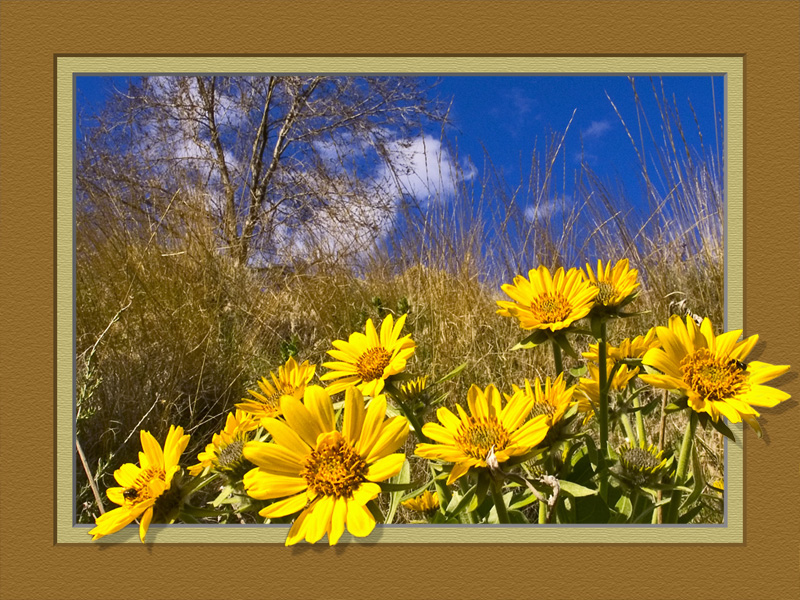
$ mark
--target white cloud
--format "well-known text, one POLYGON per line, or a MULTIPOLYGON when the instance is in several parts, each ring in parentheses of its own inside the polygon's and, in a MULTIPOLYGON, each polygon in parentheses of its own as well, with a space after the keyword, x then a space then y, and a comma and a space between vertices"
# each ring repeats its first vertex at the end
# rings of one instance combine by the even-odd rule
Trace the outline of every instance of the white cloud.
POLYGON ((376 179, 376 186, 394 193, 398 200, 405 194, 424 204, 436 200, 441 201, 454 197, 459 182, 471 180, 478 172, 472 163, 463 161, 458 165, 448 149, 443 147, 441 141, 429 135, 425 135, 409 140, 398 140, 388 143, 386 149, 390 164, 385 164, 379 169, 376 179))
POLYGON ((593 137, 598 138, 604 134, 611 129, 611 124, 606 119, 601 121, 593 121, 588 128, 583 130, 583 135, 586 137, 593 137))
POLYGON ((556 199, 542 201, 537 204, 532 204, 526 207, 524 211, 524 215, 526 220, 533 223, 549 219, 563 212, 567 204, 571 202, 571 196, 564 195, 556 199))

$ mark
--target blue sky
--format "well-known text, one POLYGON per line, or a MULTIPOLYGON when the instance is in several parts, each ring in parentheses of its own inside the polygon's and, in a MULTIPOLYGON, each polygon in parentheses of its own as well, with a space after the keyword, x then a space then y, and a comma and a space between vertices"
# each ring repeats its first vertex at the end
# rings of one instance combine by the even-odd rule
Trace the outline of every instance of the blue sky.
MULTIPOLYGON (((440 81, 434 92, 450 106, 451 127, 448 138, 452 148, 437 147, 440 131, 432 128, 414 139, 408 160, 413 174, 404 180, 405 187, 420 199, 424 185, 438 187, 447 197, 457 182, 438 179, 422 156, 421 149, 462 167, 479 190, 484 174, 485 154, 491 158, 493 171, 500 174, 509 191, 526 182, 534 149, 540 157, 545 156, 553 133, 559 138, 570 125, 554 167, 554 194, 570 201, 575 174, 584 162, 608 189, 621 193, 633 205, 644 206, 644 187, 637 155, 620 119, 621 115, 638 145, 640 126, 648 148, 648 122, 654 136, 660 137, 661 118, 653 87, 677 108, 687 144, 698 154, 723 152, 723 132, 719 126, 724 112, 724 77, 718 76, 637 76, 635 81, 643 112, 638 112, 631 83, 626 76, 533 76, 458 76, 423 78, 427 84, 440 81), (612 101, 619 112, 619 117, 612 106, 612 101)), ((127 77, 78 76, 76 80, 77 112, 88 117, 100 108, 116 86, 123 91, 127 86, 127 77)))
MULTIPOLYGON (((456 76, 442 78, 438 89, 441 96, 452 100, 451 116, 457 129, 459 156, 470 156, 479 170, 483 164, 483 145, 497 168, 503 171, 509 184, 519 183, 520 168, 529 169, 531 152, 535 144, 539 153, 546 153, 548 131, 562 135, 575 112, 556 166, 560 175, 566 166, 566 195, 571 193, 572 172, 580 166, 582 143, 584 161, 603 179, 612 184, 621 183, 633 202, 641 195, 641 179, 637 156, 621 122, 609 100, 613 101, 627 126, 636 137, 638 132, 637 113, 630 81, 624 76, 513 76, 479 77, 456 76)), ((724 107, 724 81, 722 76, 664 76, 654 80, 660 96, 662 82, 667 100, 676 102, 689 145, 700 152, 700 140, 689 103, 696 113, 706 151, 716 150, 717 141, 722 151, 722 130, 715 132, 716 114, 722 116, 724 107)), ((661 121, 649 77, 635 77, 635 83, 646 117, 654 128, 661 121)))
MULTIPOLYGON (((498 169, 505 174, 510 184, 519 182, 521 166, 527 170, 534 145, 544 154, 548 132, 563 133, 575 112, 558 165, 569 173, 579 167, 583 142, 583 160, 602 177, 613 181, 620 180, 633 197, 639 187, 637 157, 609 98, 613 101, 629 128, 637 132, 637 114, 630 82, 626 76, 444 76, 426 79, 430 83, 439 78, 438 95, 451 104, 451 117, 460 158, 466 160, 468 156, 480 172, 484 161, 484 147, 498 169)), ((708 149, 715 149, 716 143, 722 144, 722 132, 714 130, 718 115, 722 115, 724 104, 724 81, 722 76, 664 76, 654 80, 660 95, 662 82, 668 100, 677 104, 689 143, 700 152, 700 141, 689 103, 690 99, 708 149)), ((77 77, 77 110, 89 115, 101 106, 116 84, 121 90, 126 88, 126 77, 86 77, 77 77)), ((635 82, 646 116, 653 123, 659 123, 658 112, 649 77, 639 76, 635 82)))

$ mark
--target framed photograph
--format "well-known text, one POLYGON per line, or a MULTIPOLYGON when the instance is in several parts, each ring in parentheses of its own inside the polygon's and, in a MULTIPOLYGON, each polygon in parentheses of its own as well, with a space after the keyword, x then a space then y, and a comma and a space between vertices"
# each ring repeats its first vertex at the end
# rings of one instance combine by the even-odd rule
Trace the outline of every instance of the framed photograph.
MULTIPOLYGON (((767 43, 739 21, 784 22, 798 3, 737 9, 706 45, 676 24, 713 18, 693 5, 664 7, 676 40, 658 49, 644 32, 633 31, 610 52, 594 36, 532 42, 519 23, 615 23, 615 11, 592 2, 561 5, 468 5, 514 35, 476 36, 470 46, 434 38, 435 24, 448 15, 446 3, 430 4, 421 30, 405 27, 415 13, 390 4, 386 12, 346 5, 359 29, 375 27, 391 13, 396 19, 387 38, 366 37, 356 48, 325 26, 316 45, 272 41, 256 53, 234 36, 209 53, 185 37, 162 47, 158 30, 131 46, 136 27, 118 24, 112 37, 99 25, 111 15, 87 8, 98 34, 77 51, 58 30, 80 14, 59 17, 49 3, 5 4, 4 22, 41 11, 55 35, 34 45, 3 28, 14 55, 50 59, 37 85, 50 84, 51 110, 39 110, 36 131, 49 140, 52 178, 28 168, 30 182, 51 195, 30 205, 54 237, 46 252, 4 235, 14 256, 3 277, 18 293, 9 304, 9 340, 21 334, 24 262, 52 260, 52 306, 30 326, 54 344, 36 354, 53 364, 53 389, 30 381, 30 366, 8 364, 8 392, 53 398, 34 418, 53 425, 19 438, 24 406, 11 406, 4 421, 4 439, 54 450, 25 457, 25 469, 54 473, 30 487, 53 501, 52 524, 42 539, 22 533, 24 518, 4 517, 4 527, 20 532, 15 547, 3 541, 3 588, 59 598, 64 584, 48 576, 31 585, 30 565, 13 558, 43 546, 47 565, 95 560, 99 574, 67 595, 93 597, 108 585, 135 585, 145 594, 185 596, 232 588, 229 580, 196 570, 199 563, 244 550, 238 573, 271 563, 270 594, 280 597, 370 589, 378 595, 401 586, 410 593, 465 597, 496 591, 499 576, 509 595, 536 588, 558 596, 569 577, 571 597, 654 595, 692 596, 702 587, 767 598, 791 589, 796 541, 775 497, 794 503, 792 430, 799 423, 793 398, 762 412, 763 437, 731 423, 732 442, 709 419, 693 454, 680 446, 683 429, 658 434, 658 412, 667 412, 667 392, 621 400, 591 394, 591 332, 568 323, 539 340, 513 305, 520 300, 506 289, 543 265, 584 270, 579 279, 602 289, 598 259, 619 241, 615 261, 636 250, 642 310, 679 314, 687 326, 715 318, 714 329, 761 336, 749 359, 796 368, 791 319, 800 295, 780 274, 796 263, 797 209, 797 182, 778 166, 797 157, 797 132, 780 125, 798 107, 797 93, 760 94, 764 80, 785 87, 796 42, 767 43), (308 359, 317 366, 312 384, 328 385, 336 417, 355 403, 337 384, 354 378, 367 399, 387 395, 390 419, 409 419, 409 438, 425 443, 440 406, 470 405, 494 394, 509 407, 557 369, 574 388, 569 440, 592 418, 610 432, 599 438, 621 465, 626 445, 652 448, 665 475, 683 474, 682 509, 664 517, 660 477, 649 482, 647 500, 623 492, 605 523, 586 516, 584 495, 609 493, 570 475, 558 490, 538 463, 495 495, 493 482, 514 464, 495 439, 457 485, 458 463, 405 442, 409 467, 381 479, 382 500, 362 508, 379 525, 366 536, 337 533, 338 545, 295 543, 291 512, 263 523, 274 495, 258 497, 258 482, 245 480, 239 497, 215 474, 228 441, 206 446, 237 406, 262 405, 283 374, 308 359), (100 507, 111 510, 116 461, 137 462, 141 428, 166 433, 167 418, 196 438, 179 463, 213 482, 198 497, 227 516, 210 525, 213 511, 197 506, 196 522, 108 528, 94 542, 89 534, 100 507), (336 352, 388 321, 383 347, 411 334, 416 355, 374 375, 356 355, 352 371, 336 352), (428 472, 427 491, 451 492, 434 516, 412 500, 428 472), (620 566, 633 559, 652 573, 633 591, 619 584, 620 566), (302 150, 280 148, 291 123, 307 110, 302 150), (276 107, 262 148, 251 134, 262 106, 276 107), (748 579, 735 569, 710 575, 707 566, 744 563, 759 573, 748 579), (147 583, 119 570, 120 559, 150 571, 147 583), (273 170, 281 191, 268 199, 257 194, 273 170), (325 85, 338 105, 315 102, 308 89, 325 85), (781 158, 768 148, 768 131, 788 141, 781 158), (194 374, 171 387, 158 384, 182 369, 194 374), (470 302, 481 305, 500 334, 481 322, 470 302), (687 567, 676 574, 671 555, 685 551, 687 567), (361 107, 335 127, 325 119, 353 109, 361 107), (658 291, 659 300, 641 298, 646 285, 658 291), (435 285, 449 304, 433 306, 435 285), (545 569, 556 576, 544 583, 534 574, 545 569), (168 574, 193 569, 189 582, 168 574), (575 555, 593 568, 575 570, 575 555), (723 253, 704 252, 712 240, 723 253), (527 560, 537 568, 511 569, 527 560)), ((257 413, 239 455, 255 466, 273 415, 257 413)), ((31 146, 17 134, 21 95, 11 90, 4 98, 3 132, 31 146)), ((319 6, 306 15, 281 5, 270 21, 292 23, 284 35, 326 11, 319 6)), ((3 196, 11 199, 23 170, 16 155, 4 165, 3 196)), ((588 328, 627 312, 612 306, 582 316, 588 328)), ((646 350, 625 368, 658 380, 646 350)), ((792 397, 798 390, 792 370, 774 384, 792 397)), ((31 218, 7 202, 6 228, 31 218)), ((239 574, 233 587, 242 595, 262 588, 239 574)), ((632 471, 613 473, 628 491, 632 471)), ((625 10, 650 16, 643 5, 631 2, 625 10)), ((4 89, 22 77, 7 68, 4 89)), ((589 445, 573 462, 591 463, 589 445)), ((158 15, 142 12, 135 19, 154 23, 158 15)), ((608 347, 633 332, 623 326, 608 347)), ((749 365, 733 360, 730 377, 749 365)), ((638 314, 643 331, 657 323, 638 314)), ((464 32, 477 26, 462 12, 464 32)), ((567 442, 557 455, 572 461, 567 442)), ((141 511, 126 523, 151 518, 141 511)))

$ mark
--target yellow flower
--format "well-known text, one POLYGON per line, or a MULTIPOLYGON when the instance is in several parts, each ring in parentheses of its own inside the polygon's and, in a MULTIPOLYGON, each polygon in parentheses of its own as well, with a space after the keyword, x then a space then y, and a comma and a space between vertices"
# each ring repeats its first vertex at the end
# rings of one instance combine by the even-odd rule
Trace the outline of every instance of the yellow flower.
POLYGON ((365 505, 379 494, 381 487, 377 483, 398 474, 405 460, 405 454, 394 452, 403 446, 409 432, 408 420, 399 416, 384 420, 386 413, 386 400, 384 396, 375 396, 366 409, 361 391, 352 387, 346 391, 342 431, 336 431, 332 401, 327 391, 319 386, 311 386, 306 389, 303 403, 287 395, 281 399, 281 408, 285 421, 269 417, 262 422, 272 436, 274 443, 248 442, 244 450, 245 457, 258 467, 244 475, 245 489, 251 497, 262 500, 285 498, 261 510, 260 516, 271 518, 289 515, 302 511, 294 521, 286 540, 286 545, 292 545, 303 539, 314 544, 327 533, 330 545, 336 544, 346 525, 351 534, 360 537, 369 536, 375 525, 375 519, 365 505))
POLYGON ((314 376, 316 365, 311 365, 306 361, 299 365, 291 356, 286 363, 278 369, 278 376, 274 372, 270 373, 273 382, 268 381, 266 377, 257 382, 262 393, 248 390, 256 399, 242 398, 243 402, 236 405, 236 407, 257 417, 262 418, 274 417, 280 415, 280 399, 284 396, 294 397, 296 400, 302 398, 307 385, 314 376))
POLYGON ((143 451, 139 453, 139 466, 132 463, 123 464, 113 475, 121 487, 114 487, 107 490, 108 499, 121 506, 103 514, 96 519, 96 526, 88 532, 94 540, 120 530, 140 517, 139 530, 140 539, 143 543, 152 518, 155 503, 170 487, 173 477, 180 469, 178 464, 180 456, 187 446, 190 436, 184 435, 182 427, 170 426, 163 450, 153 436, 147 431, 140 431, 140 438, 143 451))
MULTIPOLYGON (((577 403, 577 409, 581 412, 587 412, 584 422, 590 418, 594 412, 594 407, 599 405, 599 366, 594 363, 587 363, 590 378, 580 378, 578 386, 574 393, 577 403)), ((630 381, 636 376, 639 371, 638 367, 631 370, 629 370, 627 365, 621 365, 612 379, 609 391, 618 391, 626 388, 630 381)), ((614 360, 607 361, 606 376, 610 375, 614 365, 614 360)))
POLYGON ((657 327, 657 333, 663 349, 651 349, 644 356, 643 363, 658 370, 661 374, 640 375, 640 379, 658 388, 676 390, 687 396, 689 408, 699 413, 707 413, 715 422, 722 415, 734 423, 744 421, 759 433, 760 428, 755 418, 760 415, 752 406, 772 407, 789 398, 789 394, 762 384, 787 372, 789 367, 753 361, 746 365, 742 362, 751 351, 758 339, 757 334, 737 342, 742 330, 731 331, 715 336, 710 319, 705 318, 699 328, 689 316, 684 323, 680 317, 673 315, 667 327, 657 327))
POLYGON ((322 365, 332 370, 321 377, 322 381, 337 380, 326 388, 332 395, 355 385, 364 395, 375 396, 383 391, 386 379, 403 371, 407 361, 415 352, 415 344, 409 335, 399 337, 406 318, 405 314, 394 323, 392 315, 388 315, 382 323, 379 335, 371 319, 367 320, 365 334, 355 332, 351 334, 348 341, 340 340, 333 341, 334 350, 329 350, 328 354, 335 358, 339 362, 327 362, 322 365))
MULTIPOLYGON (((543 389, 538 376, 532 386, 526 378, 524 390, 512 385, 513 392, 512 397, 518 394, 533 398, 532 411, 533 416, 545 415, 548 427, 552 427, 560 421, 573 400, 575 385, 567 389, 562 373, 551 382, 550 376, 546 378, 543 389)), ((511 399, 506 395, 507 400, 511 399)))
POLYGON ((549 329, 553 332, 568 327, 571 323, 584 317, 589 313, 599 289, 584 281, 581 272, 577 269, 571 269, 565 273, 560 267, 551 278, 550 270, 540 265, 536 270, 529 270, 530 281, 521 275, 515 276, 513 284, 503 284, 502 289, 513 301, 496 301, 501 308, 496 313, 505 316, 516 317, 520 322, 520 327, 527 330, 549 329))
POLYGON ((586 277, 592 286, 599 291, 595 299, 596 306, 615 307, 623 303, 634 291, 639 285, 636 281, 638 273, 637 269, 629 269, 628 259, 621 259, 612 268, 610 260, 604 267, 602 261, 597 260, 597 274, 593 271, 589 263, 586 264, 586 277))
POLYGON ((439 509, 440 503, 437 493, 426 489, 423 493, 413 498, 406 500, 401 503, 404 507, 417 512, 424 513, 432 513, 439 509))
MULTIPOLYGON (((662 345, 656 335, 656 328, 654 327, 649 330, 645 336, 637 336, 632 340, 627 338, 617 347, 607 346, 607 357, 615 361, 627 359, 641 358, 650 348, 658 348, 662 345)), ((582 356, 596 363, 599 361, 599 353, 598 344, 590 344, 588 352, 583 352, 582 356)))
POLYGON ((543 414, 527 421, 534 401, 533 395, 516 394, 507 401, 505 407, 501 408, 501 397, 494 385, 490 385, 483 391, 473 384, 469 390, 467 398, 471 416, 458 404, 459 417, 443 406, 437 410, 437 416, 441 424, 427 422, 422 428, 423 433, 438 444, 418 444, 415 453, 420 457, 454 463, 447 484, 451 484, 463 475, 472 467, 487 467, 486 456, 493 449, 498 462, 503 463, 513 456, 524 454, 541 442, 548 431, 547 419, 543 414))
POLYGON ((249 437, 248 433, 257 428, 258 423, 250 413, 238 409, 233 413, 228 413, 225 428, 212 436, 212 442, 206 446, 205 451, 198 454, 199 463, 188 468, 190 475, 197 476, 207 468, 223 473, 233 473, 246 463, 243 460, 243 448, 249 437))

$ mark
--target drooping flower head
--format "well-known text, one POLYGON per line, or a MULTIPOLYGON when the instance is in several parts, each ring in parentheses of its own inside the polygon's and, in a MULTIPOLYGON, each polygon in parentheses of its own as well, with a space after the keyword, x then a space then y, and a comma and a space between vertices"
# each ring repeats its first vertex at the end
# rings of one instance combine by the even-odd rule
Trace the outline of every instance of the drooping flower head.
POLYGON ((405 369, 407 361, 415 352, 415 344, 409 334, 401 338, 400 334, 407 315, 401 316, 395 323, 390 313, 382 323, 379 335, 371 319, 366 320, 365 334, 358 332, 351 333, 348 341, 340 340, 333 340, 334 349, 327 352, 338 361, 322 364, 331 370, 320 378, 324 381, 336 380, 328 386, 327 390, 332 395, 355 385, 364 395, 375 396, 381 393, 388 378, 401 372, 405 369))
POLYGON ((638 487, 660 483, 667 474, 671 463, 671 459, 664 458, 664 453, 653 445, 642 447, 633 443, 629 443, 618 448, 617 453, 619 457, 619 467, 618 476, 628 484, 638 487))
POLYGON ((294 357, 290 357, 285 364, 278 369, 278 374, 271 372, 272 383, 265 376, 257 383, 261 392, 247 390, 255 398, 242 398, 242 402, 236 405, 236 407, 259 418, 266 418, 280 415, 280 399, 284 396, 289 396, 298 399, 302 398, 306 387, 315 374, 316 365, 309 365, 308 360, 298 365, 294 357))
POLYGON ((342 431, 336 430, 332 401, 328 392, 319 386, 308 386, 302 402, 287 396, 280 399, 284 420, 269 417, 262 422, 273 438, 273 443, 251 441, 245 445, 244 456, 257 466, 244 476, 245 489, 251 497, 262 500, 282 499, 261 510, 259 515, 272 518, 301 513, 294 521, 286 540, 286 545, 292 545, 303 539, 314 544, 327 533, 330 545, 336 544, 346 527, 354 536, 363 537, 369 535, 375 526, 375 520, 366 504, 380 493, 379 483, 399 473, 405 459, 405 454, 395 452, 404 445, 409 432, 409 422, 401 416, 386 419, 386 400, 384 396, 375 396, 365 408, 363 394, 352 386, 346 391, 342 431))
POLYGON ((591 265, 587 262, 585 275, 592 286, 599 291, 594 301, 597 306, 613 308, 619 306, 629 299, 639 285, 636 281, 638 273, 637 269, 629 269, 628 259, 622 259, 613 266, 609 260, 604 266, 602 261, 598 259, 596 274, 592 269, 591 265))
POLYGON ((552 427, 560 422, 568 408, 573 402, 574 386, 567 388, 562 373, 552 381, 550 377, 545 378, 544 386, 537 376, 533 385, 526 379, 524 388, 520 389, 516 385, 512 385, 513 392, 511 397, 520 394, 533 399, 531 412, 533 416, 545 415, 548 427, 552 427))
POLYGON ((190 435, 184 435, 182 427, 170 426, 163 449, 148 431, 140 431, 140 438, 143 451, 139 453, 139 466, 132 463, 123 464, 113 475, 120 486, 107 489, 108 499, 121 506, 99 516, 96 520, 96 526, 88 532, 94 540, 120 530, 136 519, 140 519, 139 526, 140 541, 144 542, 147 531, 153 517, 154 507, 157 501, 170 487, 173 477, 180 469, 178 462, 190 439, 190 435))
POLYGON ((501 308, 497 310, 497 314, 519 318, 520 327, 527 330, 547 329, 554 332, 566 327, 589 314, 599 289, 584 281, 581 272, 577 269, 571 269, 565 273, 563 268, 558 268, 552 277, 546 266, 540 266, 536 269, 528 271, 529 280, 521 275, 515 276, 513 284, 503 284, 502 289, 513 301, 496 301, 501 308))
POLYGON ((760 415, 753 407, 772 407, 789 398, 789 394, 762 384, 787 372, 789 365, 773 365, 759 361, 743 362, 758 340, 757 334, 738 342, 742 330, 735 330, 715 336, 711 321, 705 318, 699 328, 690 316, 684 321, 674 314, 670 319, 667 327, 658 327, 656 331, 663 348, 648 350, 643 359, 643 364, 658 370, 661 374, 640 375, 640 379, 657 388, 675 390, 687 396, 688 406, 696 412, 708 414, 715 422, 722 415, 734 423, 744 421, 759 433, 760 429, 755 417, 760 415))
POLYGON ((426 489, 424 492, 414 497, 404 501, 400 504, 410 510, 428 515, 438 510, 440 506, 440 502, 437 493, 426 489))
MULTIPOLYGON (((599 377, 600 373, 598 364, 589 362, 587 366, 590 374, 590 378, 580 378, 579 383, 574 393, 578 411, 587 413, 584 423, 594 414, 594 407, 599 406, 600 397, 599 388, 599 377)), ((629 369, 627 365, 621 365, 612 378, 610 384, 609 391, 617 391, 625 389, 638 372, 638 368, 629 369)), ((608 360, 606 370, 606 378, 610 375, 614 366, 614 360, 608 360)))
MULTIPOLYGON (((657 348, 661 346, 661 342, 656 335, 656 328, 652 327, 644 336, 637 336, 631 340, 627 338, 620 343, 619 347, 607 346, 607 358, 616 361, 630 359, 642 358, 646 352, 652 348, 657 348)), ((583 357, 596 363, 599 362, 599 348, 598 344, 589 344, 589 351, 581 353, 583 357)))
POLYGON ((244 475, 241 471, 248 463, 244 457, 243 452, 244 446, 250 437, 250 433, 258 427, 258 422, 253 415, 238 409, 233 413, 228 413, 225 428, 221 431, 213 435, 211 443, 207 445, 204 451, 198 454, 199 463, 188 468, 190 475, 197 476, 208 468, 219 473, 231 476, 237 479, 236 475, 244 475))
POLYGON ((500 394, 493 384, 483 390, 473 384, 468 392, 467 398, 470 414, 457 404, 458 416, 445 407, 438 408, 437 415, 440 424, 431 422, 423 425, 422 432, 437 444, 419 443, 415 452, 420 457, 454 463, 447 484, 451 484, 474 467, 487 467, 486 457, 492 449, 499 464, 514 456, 527 453, 543 440, 548 430, 547 418, 543 414, 528 420, 534 400, 534 395, 514 394, 502 408, 500 394))

